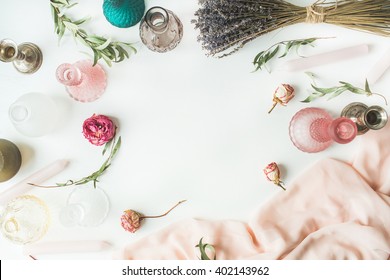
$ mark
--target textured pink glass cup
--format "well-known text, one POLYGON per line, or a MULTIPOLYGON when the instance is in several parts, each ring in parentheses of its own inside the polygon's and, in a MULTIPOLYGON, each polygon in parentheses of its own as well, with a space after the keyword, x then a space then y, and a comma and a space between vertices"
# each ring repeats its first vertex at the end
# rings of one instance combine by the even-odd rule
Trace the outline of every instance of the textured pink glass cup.
POLYGON ((83 60, 77 62, 73 64, 66 63, 62 64, 57 68, 56 72, 56 76, 57 80, 65 86, 67 91, 71 97, 78 101, 83 102, 91 102, 99 98, 104 92, 106 88, 106 74, 102 67, 97 64, 93 67, 93 62, 90 60, 83 60))
POLYGON ((290 123, 289 130, 290 138, 294 145, 303 152, 314 153, 324 150, 329 147, 332 143, 334 141, 341 144, 345 144, 350 142, 357 136, 357 126, 351 119, 343 117, 334 119, 324 110, 317 108, 307 108, 299 111, 294 115, 290 123))

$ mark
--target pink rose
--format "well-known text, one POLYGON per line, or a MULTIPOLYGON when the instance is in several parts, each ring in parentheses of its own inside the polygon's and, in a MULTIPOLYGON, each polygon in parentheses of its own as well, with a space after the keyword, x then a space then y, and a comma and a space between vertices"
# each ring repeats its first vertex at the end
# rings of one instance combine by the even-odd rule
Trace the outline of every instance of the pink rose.
POLYGON ((280 171, 278 165, 274 162, 273 162, 269 164, 263 170, 264 174, 265 174, 267 179, 280 187, 284 190, 287 190, 283 187, 283 183, 280 179, 280 171))
POLYGON ((120 219, 122 228, 129 232, 134 233, 141 227, 141 223, 144 219, 153 218, 160 218, 165 216, 168 214, 175 208, 182 203, 186 201, 187 200, 184 200, 180 201, 170 209, 166 212, 164 214, 153 216, 144 216, 139 213, 139 212, 132 210, 125 210, 120 219))
POLYGON ((96 146, 100 146, 110 141, 115 135, 116 127, 112 120, 106 116, 102 115, 95 115, 85 120, 83 124, 83 134, 86 139, 91 143, 96 146))
POLYGON ((134 233, 139 229, 141 225, 141 221, 143 220, 143 217, 137 212, 133 210, 126 210, 122 216, 121 217, 121 226, 127 231, 134 233))
POLYGON ((277 104, 280 104, 284 106, 295 96, 294 92, 294 88, 291 85, 287 84, 281 84, 281 85, 277 87, 278 88, 274 91, 273 98, 273 105, 271 109, 270 109, 268 113, 271 113, 277 104))

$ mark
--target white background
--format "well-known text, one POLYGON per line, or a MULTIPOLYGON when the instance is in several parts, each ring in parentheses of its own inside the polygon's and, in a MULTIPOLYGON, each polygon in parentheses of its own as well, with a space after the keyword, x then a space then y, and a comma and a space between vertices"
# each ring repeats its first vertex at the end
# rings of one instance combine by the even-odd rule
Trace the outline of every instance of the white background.
MULTIPOLYGON (((325 24, 298 24, 265 35, 255 40, 234 55, 221 59, 206 57, 197 40, 198 32, 190 22, 198 8, 197 0, 178 1, 148 0, 145 7, 160 5, 175 12, 184 25, 184 36, 177 48, 165 54, 154 53, 141 44, 137 26, 127 29, 116 29, 106 21, 102 13, 102 1, 84 0, 67 13, 77 19, 90 15, 92 19, 84 28, 89 32, 128 42, 134 42, 138 52, 129 59, 110 68, 101 62, 108 75, 108 88, 99 100, 87 104, 79 103, 70 98, 55 78, 55 70, 62 62, 72 63, 88 57, 89 50, 78 44, 68 35, 58 44, 48 1, 23 1, 1 1, 0 18, 0 39, 9 38, 19 43, 32 41, 42 48, 45 62, 37 73, 28 76, 18 73, 11 64, 0 63, 0 136, 16 143, 22 152, 23 162, 20 172, 12 179, 0 185, 1 192, 38 170, 57 159, 68 159, 71 163, 67 169, 46 183, 50 184, 83 177, 95 171, 103 161, 100 148, 90 144, 81 134, 83 121, 94 113, 108 115, 116 120, 123 143, 120 151, 107 173, 102 176, 99 186, 105 190, 111 200, 111 209, 107 219, 102 225, 94 228, 65 228, 58 222, 58 212, 64 205, 72 187, 46 190, 35 189, 30 192, 44 200, 50 207, 52 218, 50 229, 42 241, 55 241, 97 239, 110 241, 114 246, 112 250, 94 254, 41 255, 40 259, 110 259, 114 251, 176 221, 190 217, 206 219, 230 219, 248 221, 255 210, 281 190, 265 180, 262 170, 270 161, 277 161, 281 166, 283 179, 287 185, 308 166, 325 156, 349 161, 360 144, 361 136, 349 145, 333 145, 326 151, 316 154, 306 154, 296 149, 289 140, 288 125, 291 118, 299 109, 311 106, 327 109, 333 116, 338 116, 344 106, 356 101, 372 104, 385 105, 379 97, 356 96, 348 92, 331 101, 317 100, 311 104, 298 102, 307 96, 311 80, 302 72, 253 72, 252 60, 257 53, 282 40, 315 37, 336 37, 331 39, 317 41, 314 48, 307 46, 300 50, 300 55, 310 55, 364 43, 370 46, 369 54, 358 58, 311 69, 316 75, 318 86, 332 87, 342 80, 362 87, 368 71, 388 48, 389 43, 387 38, 325 24), (52 96, 66 114, 53 133, 39 138, 29 138, 18 133, 8 119, 8 108, 19 96, 31 92, 41 92, 52 96), (121 229, 119 218, 123 211, 130 208, 151 215, 162 213, 183 198, 189 200, 163 219, 147 220, 135 235, 121 229), (285 107, 277 106, 271 114, 266 114, 272 103, 272 93, 279 83, 290 83, 296 90, 296 97, 285 107)), ((22 254, 22 248, 0 237, 0 259, 27 259, 22 254)), ((382 93, 388 97, 388 72, 372 87, 373 91, 382 93)), ((274 69, 289 59, 298 58, 294 52, 286 58, 272 61, 269 68, 274 69)), ((312 1, 295 1, 302 6, 312 1)))

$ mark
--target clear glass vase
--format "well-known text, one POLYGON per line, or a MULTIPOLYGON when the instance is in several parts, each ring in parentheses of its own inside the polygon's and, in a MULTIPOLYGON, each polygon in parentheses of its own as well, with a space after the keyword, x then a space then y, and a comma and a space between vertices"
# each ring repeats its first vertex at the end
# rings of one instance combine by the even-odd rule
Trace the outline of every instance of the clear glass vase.
POLYGON ((343 117, 334 119, 324 110, 317 108, 307 108, 299 111, 294 115, 290 123, 289 130, 290 139, 296 147, 302 151, 310 153, 319 152, 326 149, 334 142, 345 144, 350 142, 357 136, 357 126, 351 119, 343 117))
POLYGON ((42 93, 29 93, 24 95, 23 95, 12 104, 9 109, 9 117, 12 124, 13 124, 17 131, 26 136, 37 137, 45 135, 53 130, 56 126, 59 116, 59 108, 52 98, 42 93))
POLYGON ((108 197, 102 189, 98 187, 95 188, 91 186, 87 185, 85 186, 79 186, 74 189, 69 196, 67 201, 67 205, 61 210, 59 218, 61 223, 65 226, 69 227, 77 225, 87 227, 91 227, 100 225, 105 219, 109 211, 110 206, 108 197))
POLYGON ((81 102, 91 102, 101 97, 104 92, 106 88, 107 83, 106 74, 103 68, 99 64, 93 65, 93 61, 89 60, 83 60, 77 62, 73 64, 66 63, 62 64, 57 68, 56 75, 57 80, 66 87, 66 89, 70 96, 74 99, 81 102))
POLYGON ((158 52, 165 52, 169 51, 173 49, 178 45, 182 38, 183 34, 183 26, 180 20, 172 11, 165 9, 161 7, 151 7, 146 13, 140 24, 140 36, 142 41, 150 50, 158 52))
POLYGON ((40 198, 30 195, 24 195, 15 198, 8 203, 4 210, 0 215, 0 219, 1 231, 4 236, 11 241, 18 244, 25 244, 35 242, 39 240, 44 236, 48 229, 50 221, 50 214, 47 206, 40 198))

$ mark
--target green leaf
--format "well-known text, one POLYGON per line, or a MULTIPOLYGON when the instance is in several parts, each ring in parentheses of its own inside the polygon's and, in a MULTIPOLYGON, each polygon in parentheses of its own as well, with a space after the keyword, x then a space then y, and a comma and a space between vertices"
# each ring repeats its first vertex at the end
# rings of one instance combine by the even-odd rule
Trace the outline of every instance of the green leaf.
POLYGON ((338 87, 325 88, 321 88, 316 86, 312 84, 311 83, 312 88, 316 91, 320 93, 327 94, 331 93, 338 89, 338 87))
POLYGON ((214 247, 212 245, 205 243, 207 244, 203 244, 202 242, 203 238, 201 238, 199 242, 195 247, 199 248, 201 255, 201 260, 211 260, 206 251, 207 249, 211 251, 214 255, 213 261, 214 260, 216 260, 216 256, 214 247))
POLYGON ((72 33, 73 37, 79 39, 81 42, 92 50, 94 57, 94 66, 101 58, 106 62, 108 66, 112 66, 112 62, 118 62, 122 61, 126 58, 129 58, 129 53, 123 48, 127 48, 136 53, 136 49, 130 43, 122 42, 117 42, 113 43, 111 38, 106 38, 102 36, 90 35, 84 30, 78 27, 91 18, 85 17, 78 20, 73 20, 65 15, 65 12, 77 4, 77 2, 71 2, 67 0, 51 0, 50 2, 54 25, 55 26, 54 31, 58 36, 59 42, 64 35, 66 30, 70 31, 72 33), (118 44, 122 45, 121 49, 116 48, 118 44))
POLYGON ((372 93, 369 86, 367 78, 365 81, 365 91, 369 93, 372 93))

